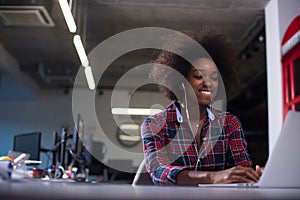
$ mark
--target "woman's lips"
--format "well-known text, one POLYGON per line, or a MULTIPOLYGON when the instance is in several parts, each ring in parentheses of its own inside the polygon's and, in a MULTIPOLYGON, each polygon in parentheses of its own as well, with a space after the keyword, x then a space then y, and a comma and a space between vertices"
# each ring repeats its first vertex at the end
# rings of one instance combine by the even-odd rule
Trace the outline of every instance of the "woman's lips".
POLYGON ((211 91, 203 90, 202 90, 199 92, 207 95, 211 95, 211 91))

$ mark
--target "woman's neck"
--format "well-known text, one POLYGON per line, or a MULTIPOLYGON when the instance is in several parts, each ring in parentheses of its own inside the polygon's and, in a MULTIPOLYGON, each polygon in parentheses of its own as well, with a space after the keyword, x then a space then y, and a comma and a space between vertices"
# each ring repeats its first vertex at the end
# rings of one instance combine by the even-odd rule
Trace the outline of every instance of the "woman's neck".
POLYGON ((197 105, 199 106, 198 108, 200 109, 194 109, 190 107, 186 107, 186 105, 182 105, 181 108, 181 112, 186 119, 188 114, 188 117, 190 121, 199 122, 204 120, 207 118, 207 114, 206 107, 208 106, 202 105, 197 105), (186 113, 187 112, 189 113, 186 113))
POLYGON ((207 119, 207 114, 206 107, 208 106, 200 105, 199 106, 200 120, 201 121, 205 119, 206 117, 207 119))

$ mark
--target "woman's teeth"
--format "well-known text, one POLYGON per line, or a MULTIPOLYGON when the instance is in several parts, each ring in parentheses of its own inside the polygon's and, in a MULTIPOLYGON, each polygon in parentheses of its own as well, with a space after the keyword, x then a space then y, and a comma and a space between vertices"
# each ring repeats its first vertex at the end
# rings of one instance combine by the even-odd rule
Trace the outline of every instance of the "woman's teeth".
POLYGON ((212 93, 209 91, 201 91, 201 93, 210 95, 212 93))

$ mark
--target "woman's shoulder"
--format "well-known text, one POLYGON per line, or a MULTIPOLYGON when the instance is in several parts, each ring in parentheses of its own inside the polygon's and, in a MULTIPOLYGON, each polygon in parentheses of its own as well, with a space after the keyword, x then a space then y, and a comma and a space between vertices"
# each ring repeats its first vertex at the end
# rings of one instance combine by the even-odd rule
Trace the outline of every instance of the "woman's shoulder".
POLYGON ((238 122, 240 121, 238 117, 236 117, 238 116, 228 111, 214 110, 214 112, 213 113, 219 117, 217 118, 220 118, 227 121, 238 121, 238 122))
POLYGON ((162 111, 155 114, 147 117, 142 124, 142 125, 145 124, 154 123, 161 124, 165 124, 165 123, 170 121, 170 120, 174 119, 174 115, 176 114, 176 106, 172 103, 162 110, 162 111))

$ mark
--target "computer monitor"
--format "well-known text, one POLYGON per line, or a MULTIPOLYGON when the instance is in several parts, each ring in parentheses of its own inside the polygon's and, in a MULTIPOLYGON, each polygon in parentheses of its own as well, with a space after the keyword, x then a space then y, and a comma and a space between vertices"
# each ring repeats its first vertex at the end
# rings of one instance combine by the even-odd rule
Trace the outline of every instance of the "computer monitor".
POLYGON ((78 121, 74 123, 73 141, 74 145, 74 151, 78 157, 79 156, 82 155, 84 148, 83 142, 84 132, 84 123, 83 119, 79 113, 78 115, 77 120, 78 121))
POLYGON ((69 139, 73 136, 71 135, 69 135, 67 129, 63 127, 60 133, 56 132, 54 132, 54 137, 53 141, 54 141, 52 149, 51 149, 53 157, 52 158, 52 165, 57 166, 55 165, 59 164, 63 167, 66 167, 72 160, 72 153, 70 153, 74 151, 74 145, 69 143, 69 139))
POLYGON ((100 161, 95 158, 88 150, 85 145, 87 145, 100 145, 96 143, 94 144, 92 141, 92 144, 87 141, 83 142, 87 137, 86 133, 85 132, 85 123, 81 115, 79 113, 77 119, 78 120, 74 123, 73 142, 74 145, 73 150, 77 159, 81 165, 82 166, 89 168, 90 172, 89 173, 93 175, 98 175, 103 174, 103 169, 108 167, 105 165, 100 161))
POLYGON ((61 152, 60 143, 61 145, 61 137, 60 132, 59 134, 56 130, 53 134, 53 145, 51 150, 52 152, 52 165, 56 166, 57 162, 61 162, 60 158, 61 152))
POLYGON ((74 125, 73 140, 74 145, 74 149, 73 149, 77 159, 78 162, 79 160, 81 164, 85 165, 85 166, 90 164, 92 161, 92 156, 89 152, 85 146, 86 142, 85 144, 84 142, 86 138, 85 133, 85 124, 83 119, 81 115, 79 113, 77 119, 77 120, 74 125))
POLYGON ((14 137, 14 141, 13 150, 16 151, 24 153, 28 153, 30 154, 30 158, 28 159, 35 160, 40 160, 40 156, 41 140, 41 132, 30 132, 32 133, 27 133, 15 135, 14 137))

